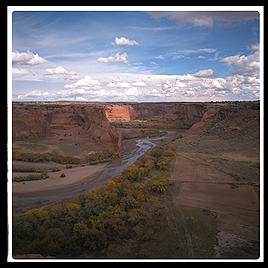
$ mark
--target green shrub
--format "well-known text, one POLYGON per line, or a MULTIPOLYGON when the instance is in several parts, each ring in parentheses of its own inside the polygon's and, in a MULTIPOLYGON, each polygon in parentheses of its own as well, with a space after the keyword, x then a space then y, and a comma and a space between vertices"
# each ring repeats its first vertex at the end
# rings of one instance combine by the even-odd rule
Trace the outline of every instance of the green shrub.
POLYGON ((145 168, 141 167, 137 167, 135 164, 131 164, 126 170, 124 170, 122 174, 123 176, 124 177, 131 181, 141 181, 147 174, 148 173, 145 168))
POLYGON ((25 181, 40 180, 46 179, 49 178, 49 175, 45 172, 37 175, 18 176, 13 178, 14 181, 18 182, 25 181))
POLYGON ((151 187, 151 190, 154 192, 158 193, 162 193, 166 191, 167 189, 167 179, 163 178, 161 179, 159 179, 154 182, 151 187))
POLYGON ((110 161, 119 157, 119 153, 118 152, 108 151, 101 151, 103 152, 99 152, 93 153, 87 156, 86 159, 85 159, 88 164, 95 164, 102 163, 110 161))
POLYGON ((62 164, 78 164, 80 163, 80 159, 78 158, 56 154, 48 153, 35 153, 17 152, 16 151, 12 153, 12 156, 13 160, 23 161, 30 162, 34 162, 51 161, 62 164))

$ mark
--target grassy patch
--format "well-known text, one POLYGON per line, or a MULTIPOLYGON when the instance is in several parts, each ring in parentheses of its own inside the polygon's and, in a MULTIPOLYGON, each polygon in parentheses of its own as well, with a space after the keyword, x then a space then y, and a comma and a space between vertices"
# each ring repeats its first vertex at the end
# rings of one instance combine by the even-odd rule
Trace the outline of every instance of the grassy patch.
POLYGON ((12 166, 12 170, 13 172, 17 172, 34 173, 40 173, 46 171, 56 172, 60 170, 59 168, 55 167, 40 168, 36 168, 27 166, 19 165, 14 165, 12 166))
POLYGON ((32 174, 32 175, 23 176, 19 176, 13 177, 13 181, 18 182, 26 181, 41 180, 49 178, 49 175, 45 172, 42 173, 37 175, 32 174))
POLYGON ((174 203, 174 197, 179 194, 179 182, 172 185, 169 185, 165 194, 165 197, 162 201, 163 208, 162 211, 162 222, 161 229, 155 234, 151 240, 146 243, 146 247, 150 249, 150 253, 151 257, 158 258, 211 258, 215 256, 214 248, 217 243, 216 234, 217 236, 217 221, 216 214, 208 210, 178 205, 174 203))
POLYGON ((75 157, 67 156, 54 153, 41 153, 23 152, 13 151, 12 156, 13 160, 23 161, 28 162, 40 162, 51 161, 62 164, 78 164, 80 163, 80 159, 75 157))
POLYGON ((13 148, 17 150, 28 151, 33 151, 44 152, 48 150, 50 148, 47 145, 36 143, 33 141, 28 140, 24 139, 26 140, 13 140, 13 148))
POLYGON ((109 162, 119 157, 119 153, 118 152, 106 151, 102 151, 104 152, 99 152, 93 153, 89 155, 85 158, 86 163, 90 164, 88 165, 93 165, 101 163, 109 162))

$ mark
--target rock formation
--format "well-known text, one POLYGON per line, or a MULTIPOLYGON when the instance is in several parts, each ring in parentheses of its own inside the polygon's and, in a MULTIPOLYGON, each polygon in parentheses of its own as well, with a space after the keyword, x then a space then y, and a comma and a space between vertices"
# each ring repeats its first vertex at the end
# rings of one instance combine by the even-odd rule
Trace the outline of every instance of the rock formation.
POLYGON ((105 104, 104 107, 106 115, 109 121, 114 122, 125 122, 123 123, 131 122, 130 126, 140 126, 164 128, 189 128, 195 123, 201 120, 202 116, 205 111, 205 105, 198 103, 132 103, 118 104, 114 103, 112 104, 105 104))
POLYGON ((13 137, 22 137, 26 136, 35 137, 72 137, 82 136, 86 137, 90 143, 97 145, 102 145, 109 149, 121 152, 122 146, 121 134, 111 123, 119 127, 147 127, 182 129, 187 129, 188 134, 199 135, 203 135, 210 134, 225 137, 237 135, 248 135, 252 132, 255 136, 254 137, 258 138, 256 132, 251 129, 259 129, 259 102, 233 102, 211 103, 76 103, 72 102, 68 103, 13 103, 13 137))
POLYGON ((103 108, 94 105, 72 104, 47 104, 29 103, 31 104, 23 103, 13 103, 13 126, 12 133, 13 137, 58 137, 58 138, 82 136, 87 137, 89 142, 93 144, 105 145, 107 149, 121 152, 121 135, 116 128, 112 126, 107 119, 103 108))
POLYGON ((198 135, 204 134, 208 134, 220 136, 224 138, 233 137, 237 135, 244 136, 253 134, 258 135, 256 130, 259 129, 260 119, 260 115, 259 111, 260 107, 258 102, 234 102, 232 103, 224 103, 214 104, 210 103, 206 104, 206 108, 200 121, 196 122, 188 131, 188 133, 198 135))

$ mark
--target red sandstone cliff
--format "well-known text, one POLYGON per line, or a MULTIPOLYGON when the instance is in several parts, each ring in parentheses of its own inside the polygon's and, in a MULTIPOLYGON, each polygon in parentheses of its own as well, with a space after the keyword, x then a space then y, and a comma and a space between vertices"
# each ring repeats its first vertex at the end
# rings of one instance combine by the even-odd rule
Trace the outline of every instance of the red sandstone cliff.
POLYGON ((13 105, 13 126, 12 133, 13 137, 57 137, 62 138, 67 136, 70 137, 82 136, 87 137, 89 142, 93 144, 105 145, 107 149, 118 151, 120 152, 122 148, 121 141, 121 135, 115 127, 111 126, 105 115, 103 108, 92 105, 74 104, 37 104, 15 103, 13 105))
POLYGON ((144 126, 150 127, 169 128, 188 128, 192 126, 196 122, 200 121, 205 111, 205 107, 203 104, 195 103, 140 103, 118 104, 105 104, 104 107, 106 115, 109 121, 113 122, 117 122, 121 121, 125 122, 144 121, 144 126))
POLYGON ((259 120, 259 102, 223 102, 221 103, 125 103, 121 104, 113 103, 108 103, 102 104, 105 110, 106 115, 109 121, 113 122, 117 122, 121 121, 123 126, 157 127, 162 128, 181 128, 190 129, 186 132, 199 135, 208 133, 220 136, 232 135, 241 130, 246 129, 251 132, 250 125, 254 128, 258 128, 259 120))
POLYGON ((76 136, 80 135, 86 137, 92 144, 103 145, 110 149, 117 151, 121 151, 122 145, 121 135, 115 127, 111 126, 110 122, 124 122, 123 126, 128 126, 167 128, 183 128, 188 129, 188 133, 197 135, 210 134, 225 137, 237 135, 251 135, 253 140, 258 138, 255 129, 259 129, 259 102, 247 102, 235 103, 229 103, 119 103, 78 103, 58 104, 54 103, 46 104, 13 103, 13 137, 33 136, 42 137, 57 136, 55 137, 76 136))
POLYGON ((212 104, 206 104, 206 108, 201 119, 193 125, 188 131, 188 133, 197 135, 204 134, 210 134, 220 136, 225 138, 237 136, 246 136, 253 135, 258 141, 258 134, 259 125, 260 115, 259 111, 260 107, 258 102, 243 102, 239 103, 234 103, 212 104))

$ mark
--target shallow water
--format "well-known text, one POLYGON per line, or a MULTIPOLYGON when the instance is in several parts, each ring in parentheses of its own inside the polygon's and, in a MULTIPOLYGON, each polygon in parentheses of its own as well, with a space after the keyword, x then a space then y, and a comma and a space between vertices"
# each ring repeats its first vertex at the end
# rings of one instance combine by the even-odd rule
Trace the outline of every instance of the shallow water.
POLYGON ((167 136, 163 137, 159 137, 138 139, 136 141, 136 146, 131 150, 127 149, 124 144, 123 149, 122 157, 113 161, 106 165, 104 169, 100 175, 86 183, 71 189, 66 189, 66 191, 62 193, 52 194, 44 196, 24 197, 19 197, 13 194, 12 200, 13 204, 13 208, 17 208, 30 207, 51 202, 58 200, 74 197, 85 193, 93 189, 96 184, 100 185, 104 185, 107 181, 115 176, 119 175, 128 167, 147 151, 149 149, 155 146, 155 141, 167 138, 167 136))

